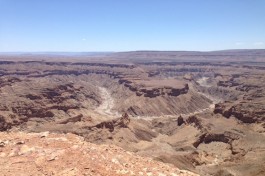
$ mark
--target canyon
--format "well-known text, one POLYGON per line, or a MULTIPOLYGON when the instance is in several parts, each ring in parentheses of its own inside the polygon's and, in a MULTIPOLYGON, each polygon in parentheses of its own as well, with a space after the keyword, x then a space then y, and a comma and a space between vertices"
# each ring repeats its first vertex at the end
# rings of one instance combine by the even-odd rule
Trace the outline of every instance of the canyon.
MULTIPOLYGON (((30 141, 39 138, 45 143, 49 137, 38 137, 47 131, 55 138, 69 138, 70 144, 64 141, 66 146, 79 148, 79 141, 88 148, 99 148, 99 153, 109 148, 121 151, 117 155, 129 158, 128 162, 138 156, 143 164, 148 157, 156 167, 168 167, 173 170, 163 175, 173 174, 229 176, 265 175, 265 50, 235 50, 233 51, 199 52, 163 52, 147 51, 112 53, 98 56, 74 56, 41 54, 21 55, 0 55, 0 144, 4 145, 0 149, 0 161, 8 168, 8 158, 4 153, 10 152, 11 145, 4 142, 19 139, 28 141, 32 147, 38 148, 42 143, 31 144, 30 141)), ((112 175, 118 174, 122 175, 137 171, 131 170, 125 171, 119 166, 112 175)), ((69 172, 84 174, 86 169, 79 166, 71 166, 75 168, 69 172)), ((43 155, 35 151, 27 152, 30 157, 43 155)), ((13 159, 23 160, 27 157, 16 154, 13 159)), ((48 161, 43 158, 46 163, 48 170, 52 172, 48 161)), ((64 170, 59 170, 55 173, 63 175, 64 170)), ((106 170, 98 171, 99 175, 103 175, 106 170)), ((144 176, 148 173, 138 169, 144 176)), ((83 151, 78 150, 78 158, 83 151)), ((64 158, 67 154, 57 154, 64 158)), ((92 161, 84 160, 91 165, 92 161)), ((2 173, 6 173, 9 169, 5 169, 2 173)), ((18 146, 21 151, 20 144, 13 144, 18 146)), ((114 157, 111 153, 110 160, 114 157)), ((89 170, 88 175, 93 173, 89 170)))

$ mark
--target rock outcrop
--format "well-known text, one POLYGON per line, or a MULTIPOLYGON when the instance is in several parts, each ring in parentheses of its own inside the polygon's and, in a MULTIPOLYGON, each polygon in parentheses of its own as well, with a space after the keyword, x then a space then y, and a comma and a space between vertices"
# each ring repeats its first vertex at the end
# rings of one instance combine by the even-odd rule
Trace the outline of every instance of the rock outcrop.
POLYGON ((107 129, 111 132, 113 132, 115 128, 128 128, 129 122, 130 124, 130 119, 127 113, 124 113, 121 118, 113 119, 115 120, 105 121, 100 123, 94 126, 90 127, 87 128, 92 130, 94 128, 103 129, 107 129))
MULTIPOLYGON (((244 123, 253 123, 257 122, 260 123, 264 122, 265 118, 265 108, 261 106, 259 109, 253 108, 251 108, 251 103, 247 102, 245 103, 239 103, 231 106, 231 105, 224 103, 220 103, 215 105, 214 113, 218 113, 223 115, 224 117, 228 118, 232 116, 233 116, 244 123)), ((258 105, 257 103, 256 106, 258 105)))
POLYGON ((186 122, 187 124, 191 124, 195 127, 199 129, 202 129, 203 127, 203 126, 200 120, 195 116, 191 116, 187 118, 186 122))
POLYGON ((10 128, 11 126, 11 125, 7 123, 4 117, 5 116, 0 115, 0 131, 4 131, 10 128))
POLYGON ((182 116, 179 116, 177 120, 178 126, 180 126, 185 122, 182 116))
POLYGON ((67 176, 86 175, 90 176, 99 175, 109 176, 124 175, 160 175, 183 176, 196 176, 197 174, 184 170, 180 170, 172 165, 163 163, 147 158, 141 157, 117 147, 110 145, 97 145, 85 142, 83 138, 72 134, 51 134, 47 132, 43 133, 26 133, 18 132, 6 133, 2 132, 0 135, 0 162, 1 166, 0 175, 16 176, 17 175, 25 176, 32 175, 48 175, 67 176))
POLYGON ((231 145, 231 142, 233 142, 233 140, 239 139, 239 136, 233 133, 229 132, 226 132, 221 134, 207 133, 203 134, 199 137, 197 141, 193 143, 194 147, 196 147, 196 148, 202 143, 208 144, 212 142, 219 142, 226 143, 231 145))

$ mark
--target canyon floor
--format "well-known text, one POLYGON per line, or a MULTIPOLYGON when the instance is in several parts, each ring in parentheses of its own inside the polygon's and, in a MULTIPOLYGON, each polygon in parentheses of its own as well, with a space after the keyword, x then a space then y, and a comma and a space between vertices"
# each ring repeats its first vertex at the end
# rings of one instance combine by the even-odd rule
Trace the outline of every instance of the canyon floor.
POLYGON ((186 175, 247 176, 265 176, 265 50, 236 50, 234 51, 210 52, 133 52, 117 53, 101 56, 86 56, 32 55, 0 55, 0 132, 0 151, 1 175, 60 175, 186 175))

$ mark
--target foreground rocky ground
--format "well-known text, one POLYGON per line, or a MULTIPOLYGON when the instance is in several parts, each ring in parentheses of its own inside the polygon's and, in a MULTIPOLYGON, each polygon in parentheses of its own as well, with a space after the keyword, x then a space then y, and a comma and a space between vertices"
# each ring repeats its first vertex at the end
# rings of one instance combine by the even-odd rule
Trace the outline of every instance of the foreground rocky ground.
POLYGON ((118 147, 107 145, 97 145, 85 142, 83 138, 72 134, 50 134, 49 132, 37 133, 24 133, 20 132, 16 133, 8 133, 2 132, 0 135, 0 163, 1 167, 0 171, 0 175, 5 176, 27 176, 32 175, 47 176, 53 175, 60 176, 78 176, 85 175, 98 176, 135 175, 162 176, 166 175, 175 176, 195 176, 198 175, 184 170, 180 170, 171 165, 152 160, 151 158, 145 158, 137 156, 118 147))
MULTIPOLYGON (((195 61, 185 61, 174 60, 174 56, 182 58, 181 53, 172 53, 152 52, 120 53, 120 57, 115 55, 105 58, 89 58, 65 58, 60 62, 51 61, 58 58, 43 56, 0 56, 0 60, 8 59, 13 61, 0 61, 0 130, 11 133, 19 139, 19 132, 29 133, 29 139, 32 132, 37 133, 48 131, 57 135, 70 133, 83 137, 85 141, 100 145, 118 146, 129 152, 133 152, 136 156, 149 157, 162 162, 172 164, 178 168, 202 175, 228 176, 227 175, 241 176, 265 175, 265 78, 264 74, 265 66, 264 61, 265 55, 263 51, 241 52, 232 51, 225 54, 211 53, 204 55, 200 53, 184 53, 183 57, 195 57, 195 61), (235 60, 241 56, 243 60, 235 60), (255 63, 250 59, 256 58, 255 63), (205 57, 205 61, 198 60, 205 57)), ((18 143, 17 147, 22 147, 18 143)))

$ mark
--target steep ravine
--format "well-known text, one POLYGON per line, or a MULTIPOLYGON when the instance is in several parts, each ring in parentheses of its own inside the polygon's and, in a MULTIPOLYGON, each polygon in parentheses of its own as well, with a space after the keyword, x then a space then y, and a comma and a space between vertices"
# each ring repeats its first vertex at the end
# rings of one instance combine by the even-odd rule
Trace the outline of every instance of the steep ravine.
POLYGON ((103 101, 102 102, 96 109, 97 112, 103 115, 114 116, 114 115, 118 116, 119 115, 118 112, 114 112, 112 109, 114 106, 114 100, 111 95, 109 91, 106 88, 102 87, 98 87, 100 91, 100 95, 103 101))

